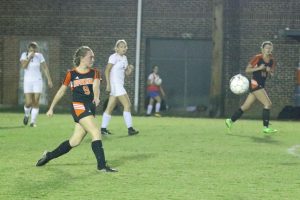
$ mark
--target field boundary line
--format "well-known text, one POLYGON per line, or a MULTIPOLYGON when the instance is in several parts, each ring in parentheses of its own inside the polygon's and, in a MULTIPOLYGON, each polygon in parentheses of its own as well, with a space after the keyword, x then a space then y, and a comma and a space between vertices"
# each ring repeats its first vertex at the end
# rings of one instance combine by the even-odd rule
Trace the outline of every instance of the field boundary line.
POLYGON ((296 150, 300 148, 300 144, 295 144, 297 145, 294 145, 291 147, 287 149, 288 154, 293 155, 300 158, 300 154, 295 152, 298 151, 296 150))

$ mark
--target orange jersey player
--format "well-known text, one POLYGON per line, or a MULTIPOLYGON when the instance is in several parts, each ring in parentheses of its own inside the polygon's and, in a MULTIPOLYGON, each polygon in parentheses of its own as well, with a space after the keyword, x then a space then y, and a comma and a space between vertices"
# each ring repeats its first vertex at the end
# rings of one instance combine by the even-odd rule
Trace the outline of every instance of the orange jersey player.
POLYGON ((98 71, 95 69, 89 69, 89 71, 85 73, 80 72, 75 68, 69 71, 68 71, 63 82, 63 85, 68 86, 70 85, 72 92, 72 113, 74 120, 74 121, 78 123, 80 119, 84 117, 92 114, 95 115, 95 105, 94 98, 93 83, 95 79, 99 79, 100 81, 100 76, 98 71))
POLYGON ((51 152, 45 151, 41 159, 39 159, 36 165, 39 167, 44 165, 50 161, 67 153, 73 148, 79 145, 88 132, 91 134, 92 140, 91 146, 97 161, 97 169, 103 172, 117 172, 117 170, 113 169, 106 165, 104 150, 102 144, 101 135, 94 119, 95 111, 95 107, 99 105, 100 101, 100 80, 99 72, 96 70, 91 68, 94 62, 94 53, 88 46, 82 46, 76 50, 73 61, 76 67, 72 70, 68 72, 62 85, 56 94, 47 113, 48 116, 52 116, 54 107, 64 95, 69 85, 71 86, 73 100, 72 103, 72 114, 75 122, 75 126, 73 134, 70 139, 63 142, 55 149, 51 152))
POLYGON ((247 97, 244 103, 235 112, 231 117, 225 120, 225 123, 228 129, 230 130, 234 122, 238 120, 253 104, 257 99, 263 106, 262 116, 263 120, 263 132, 266 134, 271 134, 277 132, 277 130, 269 127, 270 111, 272 103, 265 89, 265 83, 268 76, 273 76, 274 71, 275 67, 275 62, 273 56, 272 57, 273 46, 272 42, 268 41, 264 41, 261 46, 261 54, 256 55, 251 59, 246 68, 245 73, 252 73, 250 92, 247 97))
POLYGON ((262 54, 258 54, 251 59, 250 64, 252 68, 257 68, 261 66, 265 66, 264 68, 253 72, 252 73, 251 85, 250 90, 253 91, 260 89, 265 87, 265 83, 267 78, 270 74, 274 72, 275 68, 275 62, 273 56, 270 54, 268 58, 264 58, 264 55, 262 54))

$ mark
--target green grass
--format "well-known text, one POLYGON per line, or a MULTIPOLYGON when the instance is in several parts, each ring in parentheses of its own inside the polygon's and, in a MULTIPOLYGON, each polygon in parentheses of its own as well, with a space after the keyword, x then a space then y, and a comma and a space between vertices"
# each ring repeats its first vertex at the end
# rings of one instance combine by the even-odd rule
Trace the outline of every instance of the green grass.
MULTIPOLYGON (((0 199, 6 200, 15 199, 29 200, 34 199, 94 199, 117 200, 131 200, 140 199, 163 200, 174 199, 187 200, 191 199, 202 200, 299 200, 300 192, 300 156, 288 154, 287 149, 300 143, 300 122, 286 122, 272 121, 273 127, 281 131, 270 137, 266 137, 261 133, 262 127, 262 121, 252 120, 241 120, 235 123, 231 134, 226 133, 224 119, 160 118, 134 117, 134 125, 141 133, 136 136, 128 137, 122 117, 113 117, 109 128, 115 134, 104 138, 104 145, 109 165, 117 168, 120 172, 111 174, 99 173, 96 169, 96 161, 91 149, 89 134, 85 139, 82 144, 64 156, 50 162, 44 167, 36 168, 35 164, 45 149, 52 150, 72 134, 74 124, 70 115, 56 115, 52 118, 48 118, 43 114, 38 117, 38 128, 23 127, 21 123, 24 115, 16 113, 0 113, 0 199)), ((96 117, 99 124, 102 117, 96 117)))

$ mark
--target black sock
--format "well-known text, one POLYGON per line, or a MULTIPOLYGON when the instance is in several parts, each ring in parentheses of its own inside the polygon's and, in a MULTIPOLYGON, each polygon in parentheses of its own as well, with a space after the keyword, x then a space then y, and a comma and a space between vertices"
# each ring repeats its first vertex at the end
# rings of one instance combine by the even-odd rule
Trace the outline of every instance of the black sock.
POLYGON ((49 160, 56 158, 65 154, 69 152, 72 148, 70 145, 69 140, 67 140, 62 143, 55 149, 51 152, 47 153, 47 158, 48 156, 49 160))
POLYGON ((96 140, 91 143, 92 149, 94 153, 97 160, 98 168, 99 169, 103 169, 106 165, 104 150, 102 146, 102 141, 100 140, 96 140))
POLYGON ((244 112, 240 109, 242 108, 240 108, 232 115, 231 119, 233 123, 234 122, 241 117, 244 112))
POLYGON ((270 109, 263 109, 263 126, 268 127, 269 123, 270 115, 270 109))

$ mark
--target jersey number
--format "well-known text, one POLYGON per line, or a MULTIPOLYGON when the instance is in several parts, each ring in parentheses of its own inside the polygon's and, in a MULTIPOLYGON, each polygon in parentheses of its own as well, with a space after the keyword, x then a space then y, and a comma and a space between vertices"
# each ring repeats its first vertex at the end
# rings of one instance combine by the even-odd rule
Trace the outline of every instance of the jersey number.
POLYGON ((89 95, 90 95, 90 91, 88 86, 84 85, 83 88, 84 94, 89 95))

